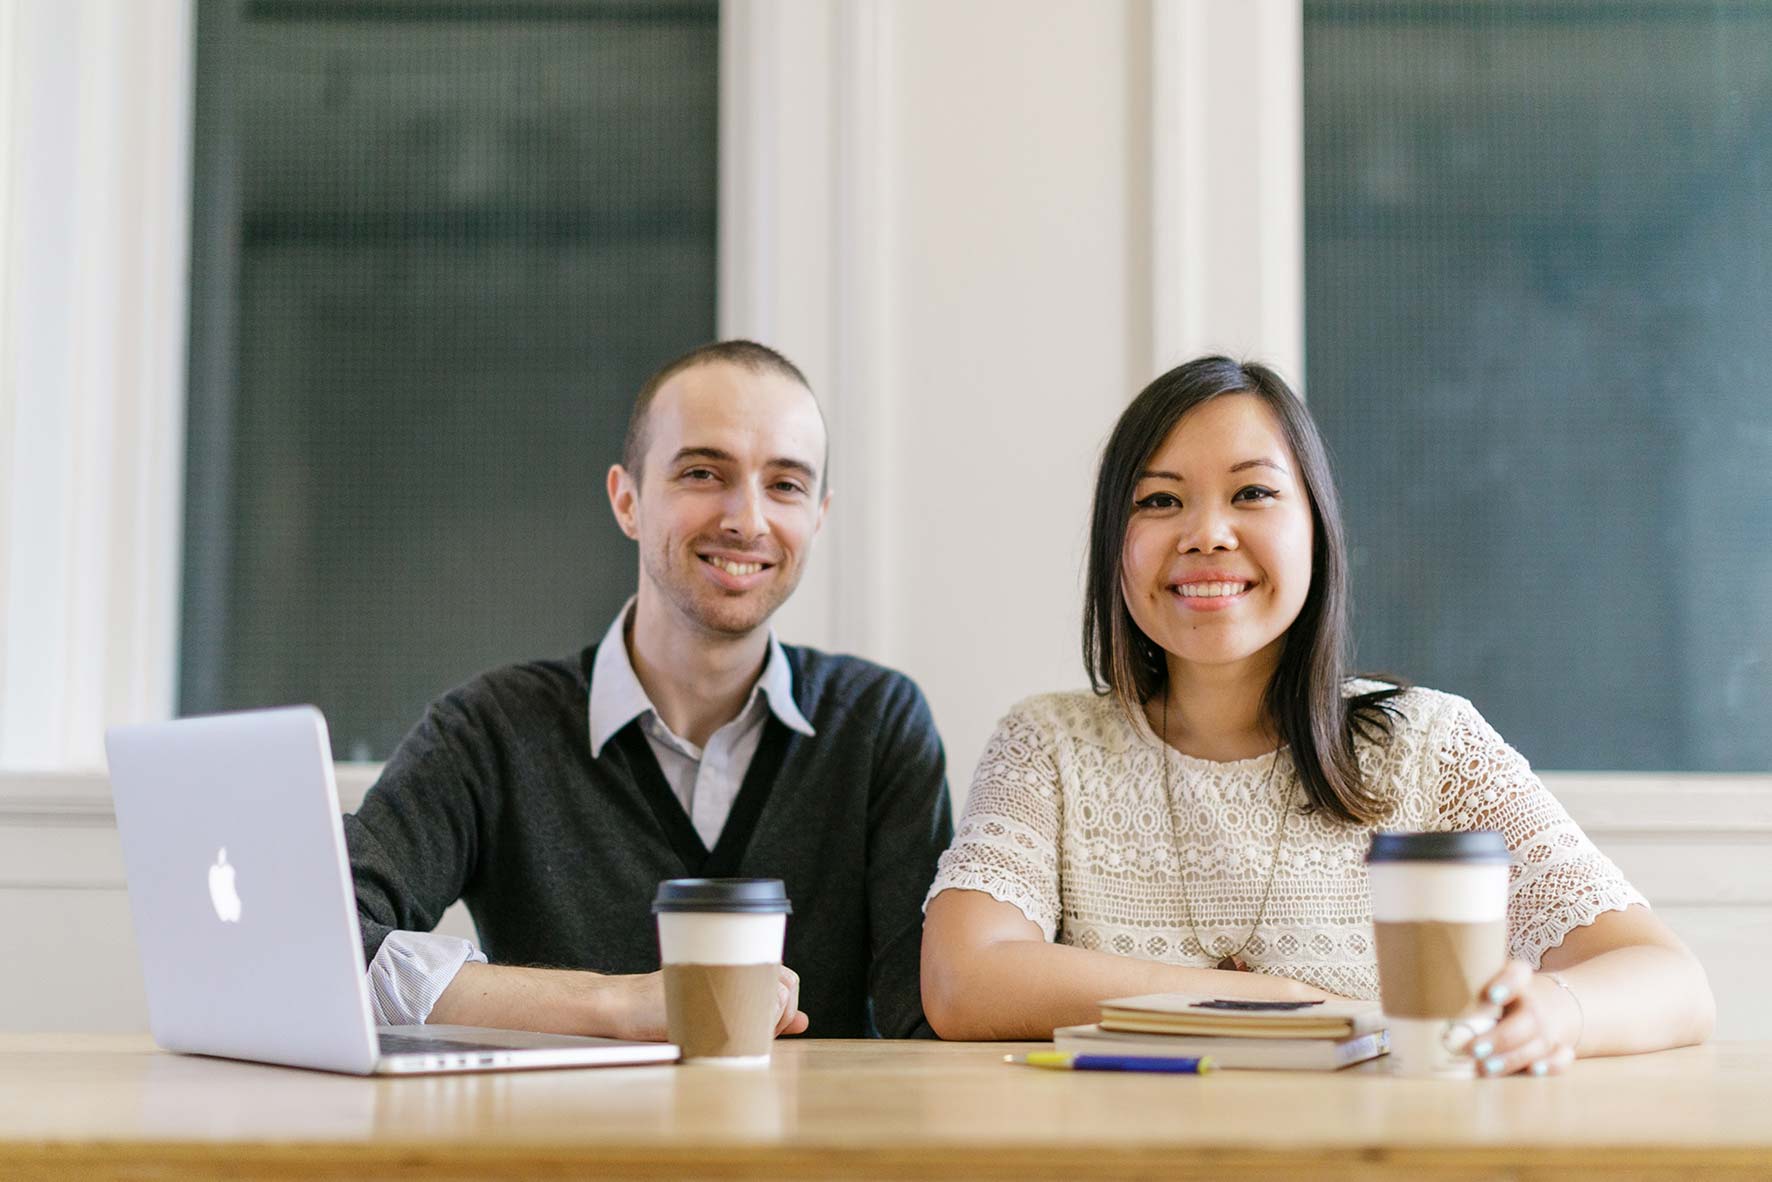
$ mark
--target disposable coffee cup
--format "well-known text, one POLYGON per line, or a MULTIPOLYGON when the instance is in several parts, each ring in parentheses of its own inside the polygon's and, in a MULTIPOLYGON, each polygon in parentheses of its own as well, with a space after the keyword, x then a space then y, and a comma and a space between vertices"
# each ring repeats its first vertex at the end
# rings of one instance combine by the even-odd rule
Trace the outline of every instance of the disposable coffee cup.
POLYGON ((669 1038, 681 1048, 684 1061, 733 1066, 767 1065, 780 1007, 778 989, 786 920, 791 908, 780 879, 678 879, 660 883, 652 908, 657 918, 669 1038))
POLYGON ((1476 1066, 1466 1050, 1473 1039, 1493 1025, 1494 1011, 1479 994, 1507 962, 1506 912, 1510 856, 1503 835, 1492 830, 1425 833, 1380 832, 1373 835, 1366 861, 1372 902, 1382 1004, 1389 1027, 1391 1073, 1415 1078, 1471 1078, 1476 1066))

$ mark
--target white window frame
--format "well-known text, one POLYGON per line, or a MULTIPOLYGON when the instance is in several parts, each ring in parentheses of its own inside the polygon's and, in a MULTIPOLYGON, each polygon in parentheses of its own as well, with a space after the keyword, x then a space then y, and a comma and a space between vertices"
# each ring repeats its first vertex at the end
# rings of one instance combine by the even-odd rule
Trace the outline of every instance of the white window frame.
MULTIPOLYGON (((176 697, 193 66, 191 0, 148 0, 120 8, 106 0, 77 0, 66 5, 0 5, 0 327, 0 440, 0 604, 0 793, 9 772, 98 769, 106 724, 171 715, 176 697), (43 287, 42 261, 20 250, 33 201, 68 192, 103 193, 76 210, 97 227, 75 270, 70 302, 48 330, 68 353, 88 359, 66 402, 45 410, 36 372, 18 363, 23 303, 43 287), (42 87, 80 100, 56 135, 75 145, 58 172, 35 167, 25 107, 42 87), (41 51, 54 42, 73 44, 73 57, 41 51), (45 422, 57 432, 44 440, 24 428, 45 422)), ((843 476, 846 527, 831 532, 790 609, 799 636, 834 649, 875 653, 894 626, 892 576, 902 565, 890 550, 892 499, 871 474, 885 472, 906 442, 886 409, 892 369, 886 283, 892 242, 890 201, 893 63, 889 0, 817 5, 768 0, 722 2, 719 332, 763 336, 804 361, 833 421, 833 469, 843 476)), ((1303 371, 1302 0, 1229 4, 1149 0, 1152 271, 1149 338, 1153 371, 1201 350, 1260 348, 1296 379, 1303 371), (1245 152, 1244 188, 1225 185, 1223 161, 1245 152)), ((1550 769, 1544 779, 1569 798, 1640 800, 1644 791, 1772 795, 1772 774, 1596 773, 1550 769)))

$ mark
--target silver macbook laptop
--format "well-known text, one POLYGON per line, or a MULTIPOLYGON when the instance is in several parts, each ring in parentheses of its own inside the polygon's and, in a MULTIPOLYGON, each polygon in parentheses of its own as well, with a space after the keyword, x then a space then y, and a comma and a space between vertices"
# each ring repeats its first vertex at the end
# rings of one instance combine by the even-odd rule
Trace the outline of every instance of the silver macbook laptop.
POLYGON ((143 966, 151 1030, 158 1044, 170 1050, 353 1073, 415 1073, 671 1062, 679 1057, 676 1045, 462 1027, 376 1027, 373 1020, 326 723, 313 707, 289 707, 111 729, 106 744, 134 928, 143 966))

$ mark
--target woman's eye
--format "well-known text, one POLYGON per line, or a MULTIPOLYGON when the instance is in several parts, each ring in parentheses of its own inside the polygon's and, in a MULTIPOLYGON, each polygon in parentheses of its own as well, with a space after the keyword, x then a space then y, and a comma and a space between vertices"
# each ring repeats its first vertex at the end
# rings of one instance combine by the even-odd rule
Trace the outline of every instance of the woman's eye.
POLYGON ((1166 509, 1179 507, 1181 502, 1174 494, 1166 492, 1157 492, 1135 501, 1135 506, 1140 509, 1166 509))
POLYGON ((1261 486, 1246 486, 1238 491, 1233 498, 1234 501, 1253 501, 1270 499, 1278 495, 1276 490, 1261 486))

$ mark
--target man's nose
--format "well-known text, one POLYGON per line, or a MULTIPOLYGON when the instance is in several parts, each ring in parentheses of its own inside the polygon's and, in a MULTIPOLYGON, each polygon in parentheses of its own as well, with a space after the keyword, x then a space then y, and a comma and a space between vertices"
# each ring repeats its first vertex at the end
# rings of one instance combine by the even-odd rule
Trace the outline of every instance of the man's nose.
POLYGON ((753 539, 764 535, 769 530, 764 510, 764 501, 762 490, 751 483, 745 482, 734 487, 726 500, 721 525, 722 530, 746 539, 753 539))

